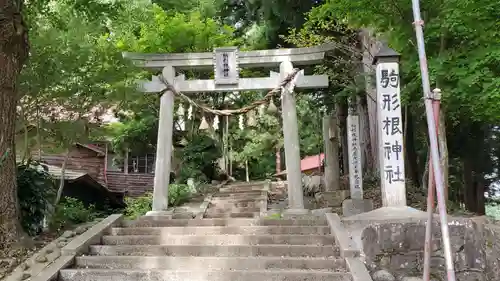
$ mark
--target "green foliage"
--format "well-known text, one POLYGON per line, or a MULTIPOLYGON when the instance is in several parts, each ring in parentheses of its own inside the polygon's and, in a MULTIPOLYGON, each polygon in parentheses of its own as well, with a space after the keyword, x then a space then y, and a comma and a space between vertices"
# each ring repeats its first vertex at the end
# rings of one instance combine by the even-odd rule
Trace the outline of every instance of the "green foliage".
POLYGON ((125 216, 126 216, 131 219, 135 219, 146 214, 149 210, 150 212, 152 208, 152 193, 148 193, 144 195, 137 197, 127 197, 125 198, 125 202, 127 206, 125 210, 125 216))
POLYGON ((185 183, 188 178, 193 178, 198 182, 207 182, 218 174, 217 162, 216 164, 217 159, 221 157, 221 150, 219 144, 213 139, 206 134, 200 132, 200 134, 194 135, 190 138, 188 138, 186 146, 179 151, 180 152, 178 156, 182 161, 180 173, 177 181, 180 183, 185 183))
POLYGON ((491 217, 498 220, 500 219, 500 204, 496 203, 493 203, 486 205, 486 214, 491 217))
POLYGON ((271 219, 278 220, 283 218, 283 215, 280 213, 275 213, 270 215, 269 215, 264 218, 269 219, 271 219))
POLYGON ((100 214, 93 205, 86 207, 82 202, 75 198, 65 197, 60 202, 56 207, 53 215, 49 224, 49 229, 57 231, 79 224, 91 221, 98 217, 100 214))
MULTIPOLYGON (((140 52, 189 52, 212 51, 213 47, 233 45, 238 45, 238 41, 233 36, 233 28, 219 23, 215 19, 205 16, 211 1, 189 1, 180 5, 178 3, 172 6, 172 1, 159 0, 153 2, 157 4, 130 4, 116 21, 111 23, 110 28, 112 32, 111 40, 121 51, 140 52)), ((118 111, 128 113, 119 115, 122 125, 114 130, 112 137, 115 150, 122 152, 125 146, 133 149, 133 153, 139 154, 145 151, 154 151, 156 147, 159 106, 159 98, 155 95, 145 95, 141 93, 137 95, 123 96, 123 100, 117 107, 118 111)), ((210 177, 212 172, 206 171, 205 167, 212 166, 212 157, 206 158, 207 152, 200 156, 208 163, 196 162, 204 165, 188 164, 198 160, 192 159, 185 162, 190 166, 183 167, 181 178, 184 179, 195 173, 201 176, 200 171, 210 177)), ((207 96, 200 94, 196 97, 211 105, 214 95, 207 96)), ((189 73, 185 73, 197 77, 207 76, 205 73, 189 73)), ((199 112, 194 112, 195 118, 199 118, 199 112)), ((190 127, 195 128, 194 122, 190 127)), ((194 146, 198 145, 196 139, 194 146)), ((137 68, 134 72, 140 72, 137 68)))
MULTIPOLYGON (((245 161, 249 161, 250 173, 251 179, 261 179, 268 178, 276 172, 275 156, 277 149, 282 150, 284 144, 283 142, 281 112, 274 114, 265 114, 257 118, 258 124, 254 127, 247 127, 243 130, 238 130, 237 118, 235 118, 230 130, 234 130, 231 136, 231 143, 234 148, 232 152, 232 158, 235 162, 237 168, 236 175, 241 178, 244 176, 244 167, 245 161)), ((311 110, 314 106, 311 98, 304 95, 297 95, 297 109, 301 157, 317 154, 321 152, 323 147, 321 121, 322 116, 320 111, 312 112, 311 110)))
POLYGON ((123 58, 120 52, 109 38, 106 22, 113 19, 121 9, 119 4, 103 4, 98 1, 82 1, 67 0, 63 1, 50 1, 43 9, 43 13, 37 14, 30 27, 30 57, 20 76, 20 119, 26 125, 39 124, 40 139, 64 148, 78 141, 85 142, 90 136, 91 123, 99 125, 102 121, 102 115, 115 105, 123 96, 135 91, 133 83, 137 75, 131 62, 123 58))
POLYGON ((45 171, 42 166, 35 162, 28 162, 17 167, 17 173, 18 195, 21 213, 21 224, 23 228, 28 234, 33 236, 37 234, 42 230, 43 224, 43 220, 54 200, 56 191, 56 186, 54 181, 48 172, 45 171))
POLYGON ((169 205, 174 207, 182 204, 188 201, 191 195, 191 194, 187 185, 185 184, 173 184, 169 185, 169 205))
POLYGON ((297 47, 311 47, 328 43, 335 44, 336 48, 326 53, 323 63, 314 67, 314 72, 318 74, 324 74, 328 75, 330 84, 328 90, 320 90, 307 94, 314 98, 310 102, 311 106, 323 108, 329 113, 334 112, 336 103, 343 103, 348 96, 352 96, 359 95, 363 98, 365 85, 362 75, 359 74, 360 67, 358 62, 361 58, 358 49, 358 32, 354 29, 349 28, 346 24, 338 20, 334 15, 327 14, 322 17, 317 17, 309 16, 308 19, 300 29, 292 29, 289 35, 284 37, 286 41, 297 47))
MULTIPOLYGON (((153 196, 151 192, 144 195, 137 197, 126 197, 125 200, 127 206, 125 210, 125 215, 131 219, 135 219, 146 214, 149 211, 151 211, 152 207, 153 196)), ((169 207, 175 207, 181 205, 189 200, 191 194, 187 185, 183 184, 169 184, 169 195, 168 199, 169 203, 169 207)))
MULTIPOLYGON (((475 120, 496 121, 500 120, 500 79, 499 73, 500 55, 497 42, 500 37, 498 5, 497 0, 488 0, 480 2, 462 0, 452 1, 422 2, 421 8, 425 23, 425 36, 431 83, 433 85, 437 84, 443 91, 443 103, 452 118, 456 120, 462 120, 462 115, 475 120)), ((421 93, 421 84, 414 32, 412 25, 413 20, 411 2, 400 0, 396 1, 388 0, 378 1, 375 6, 372 1, 329 0, 323 5, 313 10, 311 17, 317 19, 334 16, 355 28, 368 26, 385 35, 391 46, 402 54, 402 76, 404 80, 402 91, 403 95, 411 95, 411 100, 420 103, 421 93)))
POLYGON ((158 127, 158 120, 156 116, 150 115, 145 115, 144 118, 139 119, 130 119, 123 123, 113 123, 106 126, 107 136, 111 137, 111 142, 113 150, 117 152, 122 152, 129 148, 134 155, 150 153, 154 151, 156 147, 156 143, 158 127))
POLYGON ((244 36, 256 30, 259 31, 249 36, 252 38, 247 43, 264 43, 260 47, 265 48, 274 48, 278 46, 289 45, 289 42, 284 41, 281 35, 286 35, 289 29, 300 27, 305 21, 304 13, 308 12, 311 8, 320 4, 325 1, 319 0, 312 1, 292 0, 275 0, 271 1, 265 0, 240 0, 238 1, 220 1, 216 2, 218 5, 219 15, 223 17, 225 21, 233 25, 239 26, 238 31, 239 35, 244 36))
POLYGON ((113 24, 113 39, 116 43, 117 47, 125 51, 143 52, 150 53, 159 52, 174 53, 178 52, 211 51, 213 47, 234 45, 237 43, 232 36, 233 32, 233 28, 226 25, 221 25, 213 19, 209 18, 204 18, 202 14, 196 10, 185 14, 177 12, 167 12, 157 5, 143 5, 131 8, 135 14, 124 14, 122 18, 113 24), (137 19, 142 23, 137 27, 137 19))
MULTIPOLYGON (((497 124, 500 119, 500 96, 498 58, 499 18, 497 1, 487 1, 481 4, 471 1, 454 1, 422 2, 422 15, 426 24, 424 30, 431 83, 431 87, 440 87, 443 91, 442 107, 447 128, 447 142, 450 158, 450 197, 462 204, 464 200, 463 196, 465 188, 477 188, 470 183, 464 183, 464 174, 471 173, 478 186, 488 186, 498 178, 498 162, 495 157, 498 153, 498 140, 496 130, 492 123, 497 124), (466 161, 475 168, 471 171, 462 171, 466 161), (465 152, 474 150, 489 151, 485 153, 475 153, 472 157, 465 152), (483 30, 483 26, 487 26, 488 30, 483 30), (467 12, 470 8, 474 12, 467 12)), ((409 150, 415 153, 414 172, 421 172, 427 156, 427 128, 422 104, 421 79, 413 26, 409 23, 413 21, 411 2, 405 1, 380 1, 375 4, 369 1, 329 0, 309 13, 307 20, 301 28, 292 30, 284 39, 298 47, 306 47, 328 42, 334 42, 337 49, 327 53, 323 64, 316 67, 314 72, 328 74, 331 83, 328 91, 316 91, 314 102, 332 112, 334 103, 344 101, 347 96, 357 95, 363 99, 371 98, 364 91, 364 77, 358 74, 361 56, 358 32, 360 28, 375 30, 375 35, 387 39, 390 46, 401 53, 402 101, 409 107, 405 114, 411 124, 407 126, 412 132, 407 134, 413 138, 409 150)), ((482 193, 473 191, 473 195, 482 193)))

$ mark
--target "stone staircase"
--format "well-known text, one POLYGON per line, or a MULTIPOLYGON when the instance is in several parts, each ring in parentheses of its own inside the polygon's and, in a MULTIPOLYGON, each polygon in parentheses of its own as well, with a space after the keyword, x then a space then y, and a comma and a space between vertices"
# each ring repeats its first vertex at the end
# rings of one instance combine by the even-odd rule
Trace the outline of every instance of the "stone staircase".
POLYGON ((316 217, 289 219, 269 219, 257 217, 267 205, 267 191, 256 190, 252 187, 222 189, 212 197, 204 219, 174 219, 166 217, 143 217, 134 221, 126 222, 120 227, 111 228, 98 245, 91 245, 89 255, 76 257, 73 268, 61 270, 59 274, 59 281, 176 281, 180 280, 199 281, 268 281, 345 281, 354 280, 346 268, 346 261, 340 257, 339 250, 325 217, 316 217))
POLYGON ((210 203, 204 215, 205 218, 249 218, 258 217, 259 215, 267 210, 268 193, 269 185, 265 183, 254 183, 234 184, 227 187, 220 188, 219 191, 211 196, 210 203))

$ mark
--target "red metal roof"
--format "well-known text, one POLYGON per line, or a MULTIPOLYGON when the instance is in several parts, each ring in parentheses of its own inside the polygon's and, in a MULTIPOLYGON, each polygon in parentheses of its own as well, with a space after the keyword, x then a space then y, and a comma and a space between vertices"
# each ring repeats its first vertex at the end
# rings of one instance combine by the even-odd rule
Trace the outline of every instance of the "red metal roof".
MULTIPOLYGON (((308 170, 317 169, 321 166, 322 162, 324 159, 324 153, 318 154, 320 155, 307 156, 301 160, 301 172, 308 171, 308 170)), ((277 174, 275 175, 277 176, 286 174, 286 170, 284 170, 277 174)))
POLYGON ((307 156, 301 160, 301 171, 305 171, 313 169, 320 167, 322 162, 324 158, 324 153, 319 154, 321 155, 307 156))

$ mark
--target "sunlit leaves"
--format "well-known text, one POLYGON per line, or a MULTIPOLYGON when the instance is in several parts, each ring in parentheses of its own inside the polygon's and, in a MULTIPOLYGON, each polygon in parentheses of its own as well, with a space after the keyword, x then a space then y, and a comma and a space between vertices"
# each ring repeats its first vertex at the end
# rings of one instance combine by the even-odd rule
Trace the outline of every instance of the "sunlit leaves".
MULTIPOLYGON (((449 113, 453 119, 464 115, 477 120, 500 121, 500 90, 497 86, 500 75, 498 49, 500 42, 500 13, 498 1, 488 0, 479 2, 471 0, 450 1, 444 0, 435 2, 421 1, 422 16, 425 22, 424 32, 432 86, 438 85, 444 92, 443 104, 450 109, 449 113)), ((411 1, 394 0, 375 1, 363 0, 359 1, 339 0, 332 0, 312 11, 312 18, 320 19, 333 15, 339 19, 345 19, 348 24, 354 27, 372 27, 379 33, 384 33, 392 48, 402 53, 402 66, 404 84, 402 94, 414 96, 409 99, 420 103, 421 96, 418 60, 413 28, 411 1)))
POLYGON ((89 136, 88 132, 79 121, 94 122, 100 123, 98 118, 117 102, 117 98, 124 94, 133 90, 130 86, 135 74, 130 63, 123 59, 118 49, 109 41, 104 22, 110 17, 109 5, 88 2, 88 14, 83 7, 84 2, 67 1, 51 2, 47 8, 48 14, 36 14, 36 21, 32 21, 30 33, 31 50, 29 60, 21 75, 21 106, 23 110, 23 118, 26 123, 40 124, 43 119, 43 125, 52 132, 52 140, 65 145, 89 136))

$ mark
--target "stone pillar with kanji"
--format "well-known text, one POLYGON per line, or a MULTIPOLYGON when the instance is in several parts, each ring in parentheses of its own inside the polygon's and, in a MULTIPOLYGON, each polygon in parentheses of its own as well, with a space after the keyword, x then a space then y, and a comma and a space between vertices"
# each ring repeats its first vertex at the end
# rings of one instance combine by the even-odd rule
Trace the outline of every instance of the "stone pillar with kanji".
POLYGON ((373 210, 373 201, 370 199, 364 199, 363 186, 363 176, 362 157, 360 141, 360 125, 359 116, 356 105, 357 105, 357 97, 351 97, 349 100, 349 107, 347 121, 347 129, 349 172, 350 199, 346 199, 342 203, 343 216, 350 216, 359 214, 373 210))
POLYGON ((399 207, 406 206, 406 197, 403 136, 403 125, 401 107, 399 61, 400 54, 386 46, 382 46, 380 50, 375 56, 373 64, 376 64, 377 105, 379 152, 381 188, 382 192, 382 202, 384 207, 399 207))

